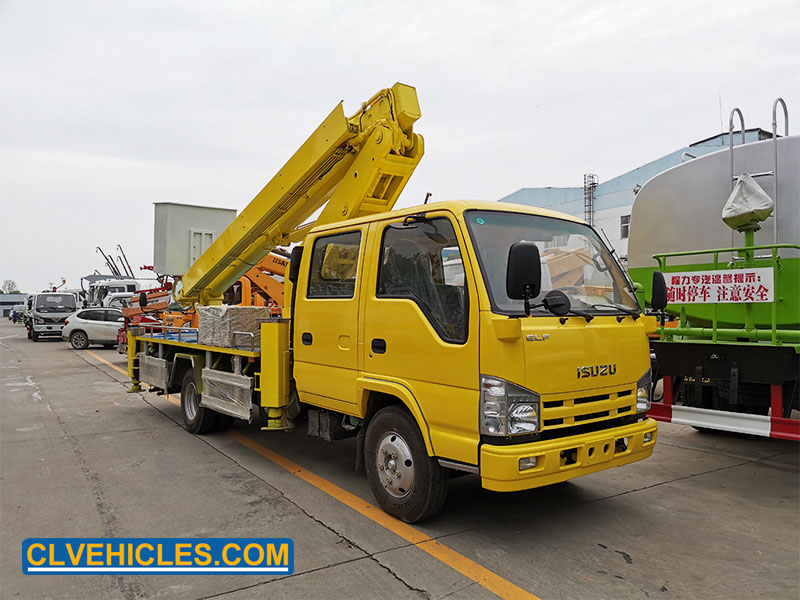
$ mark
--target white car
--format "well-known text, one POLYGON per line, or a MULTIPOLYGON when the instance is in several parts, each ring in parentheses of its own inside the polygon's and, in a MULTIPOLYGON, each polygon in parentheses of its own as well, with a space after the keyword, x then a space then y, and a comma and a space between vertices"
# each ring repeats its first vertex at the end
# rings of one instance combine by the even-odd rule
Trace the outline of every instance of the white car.
POLYGON ((124 321, 123 315, 118 308, 86 308, 71 315, 66 320, 61 336, 64 341, 68 340, 74 349, 85 349, 91 344, 100 344, 109 348, 117 346, 117 334, 124 321))

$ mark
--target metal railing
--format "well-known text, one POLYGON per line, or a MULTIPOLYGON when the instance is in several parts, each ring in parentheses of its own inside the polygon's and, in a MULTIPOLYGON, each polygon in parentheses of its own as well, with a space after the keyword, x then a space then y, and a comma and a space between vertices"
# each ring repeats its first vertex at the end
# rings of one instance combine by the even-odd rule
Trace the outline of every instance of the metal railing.
POLYGON ((255 334, 251 332, 247 331, 233 331, 231 337, 231 348, 238 349, 236 342, 236 336, 239 335, 250 336, 250 351, 255 353, 255 334))
POLYGON ((190 342, 197 343, 199 338, 199 330, 196 328, 192 328, 171 326, 160 324, 146 324, 132 328, 135 336, 142 337, 142 330, 157 329, 161 330, 161 337, 151 336, 157 339, 162 339, 170 341, 176 341, 181 342, 185 341, 190 342), (167 337, 167 331, 178 331, 177 340, 167 337), (196 338, 193 340, 183 340, 183 335, 188 333, 193 333, 196 338))
MULTIPOLYGON (((757 328, 751 325, 741 329, 718 328, 719 302, 712 303, 712 328, 686 326, 685 307, 681 309, 681 319, 678 327, 665 328, 663 323, 660 330, 662 342, 667 336, 671 338, 677 335, 696 338, 711 338, 713 343, 721 339, 736 341, 744 336, 753 341, 769 341, 773 344, 780 344, 784 342, 795 344, 800 343, 800 329, 777 329, 777 311, 778 307, 777 296, 780 278, 780 263, 779 250, 785 249, 800 250, 800 244, 774 244, 760 246, 750 245, 726 248, 656 254, 652 257, 658 261, 660 270, 667 276, 667 258, 706 255, 713 255, 713 270, 719 270, 729 266, 729 261, 720 262, 720 254, 735 253, 743 254, 744 261, 769 260, 773 271, 774 298, 771 304, 771 321, 769 330, 757 328), (769 256, 754 257, 756 250, 770 250, 769 256)), ((743 303, 746 312, 752 310, 753 302, 743 303)), ((685 303, 676 302, 669 304, 680 305, 685 303)))

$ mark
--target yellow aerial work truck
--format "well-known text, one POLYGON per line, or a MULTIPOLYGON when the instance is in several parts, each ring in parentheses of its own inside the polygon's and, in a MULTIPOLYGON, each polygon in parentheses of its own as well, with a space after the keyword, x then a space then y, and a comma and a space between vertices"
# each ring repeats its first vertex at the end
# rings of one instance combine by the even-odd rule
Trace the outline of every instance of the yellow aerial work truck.
POLYGON ((307 417, 309 433, 330 440, 356 436, 358 456, 378 503, 387 512, 411 523, 429 517, 443 505, 449 477, 462 473, 478 474, 484 488, 502 492, 529 489, 647 458, 653 451, 657 423, 647 418, 651 381, 647 334, 656 327, 643 316, 629 279, 595 231, 575 218, 555 212, 493 202, 446 201, 392 212, 394 203, 423 154, 423 140, 412 128, 420 113, 414 88, 399 84, 378 93, 348 119, 339 105, 277 174, 183 277, 176 299, 200 312, 199 329, 152 329, 131 332, 128 357, 129 373, 136 391, 142 381, 159 391, 180 392, 185 428, 195 434, 229 427, 235 418, 250 420, 254 405, 266 418, 265 430, 289 428, 307 417), (299 243, 292 250, 282 319, 236 320, 236 307, 220 307, 223 292, 272 248, 299 243), (213 338, 204 331, 203 311, 217 311, 213 338), (316 223, 303 224, 320 208, 316 223))

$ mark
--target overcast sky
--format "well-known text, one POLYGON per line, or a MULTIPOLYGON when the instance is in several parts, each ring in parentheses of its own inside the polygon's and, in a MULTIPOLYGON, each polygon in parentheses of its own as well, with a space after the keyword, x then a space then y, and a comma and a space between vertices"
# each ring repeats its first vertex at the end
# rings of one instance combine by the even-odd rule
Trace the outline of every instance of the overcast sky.
POLYGON ((104 266, 96 245, 111 253, 121 243, 133 265, 152 264, 153 202, 177 202, 242 209, 341 99, 348 115, 375 92, 400 80, 417 88, 423 116, 415 129, 425 137, 426 153, 397 206, 419 204, 429 190, 435 200, 462 198, 496 200, 522 187, 581 186, 583 172, 594 172, 604 181, 726 128, 732 107, 741 107, 747 127, 771 128, 771 105, 779 95, 787 101, 793 135, 800 117, 800 0, 645 1, 387 2, 150 1, 0 0, 0 280, 14 279, 24 291, 36 291, 66 276, 68 287, 79 287, 80 277, 104 266))

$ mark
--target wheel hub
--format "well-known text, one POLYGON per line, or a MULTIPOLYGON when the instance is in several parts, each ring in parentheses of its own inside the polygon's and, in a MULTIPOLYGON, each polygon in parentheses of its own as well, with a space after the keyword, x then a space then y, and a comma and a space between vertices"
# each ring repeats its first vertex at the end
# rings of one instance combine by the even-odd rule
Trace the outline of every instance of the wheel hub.
POLYGON ((376 462, 379 480, 387 493, 396 498, 403 498, 411 492, 414 484, 415 470, 410 448, 404 439, 397 432, 387 432, 380 440, 377 447, 376 462))
POLYGON ((188 385, 185 392, 186 396, 184 400, 184 409, 188 420, 193 421, 197 415, 198 409, 198 403, 196 386, 193 384, 188 385))

